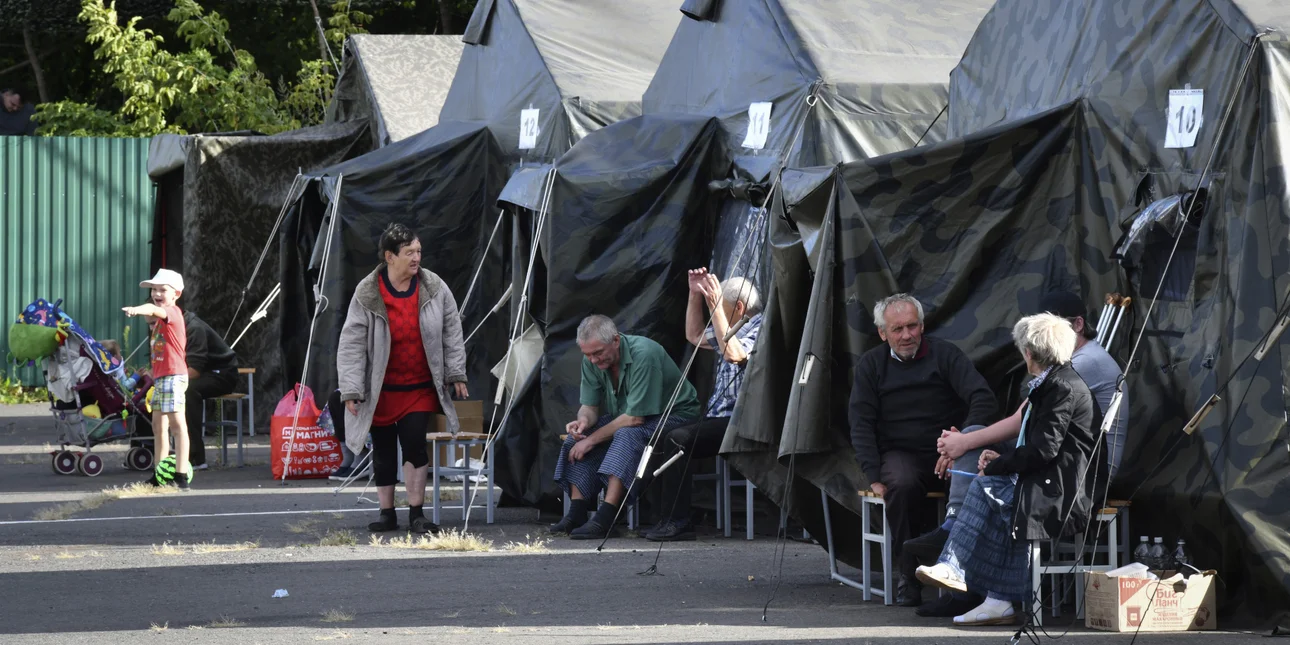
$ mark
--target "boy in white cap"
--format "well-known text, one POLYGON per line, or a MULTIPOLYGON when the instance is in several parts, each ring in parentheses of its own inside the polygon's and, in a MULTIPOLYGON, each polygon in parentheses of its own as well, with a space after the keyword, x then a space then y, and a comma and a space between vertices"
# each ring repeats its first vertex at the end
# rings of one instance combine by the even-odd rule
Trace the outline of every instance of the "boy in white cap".
MULTIPOLYGON (((175 444, 175 481, 181 489, 188 489, 193 470, 188 462, 190 446, 185 417, 185 398, 188 382, 188 371, 186 361, 186 332, 183 314, 176 304, 184 288, 182 276, 173 270, 160 269, 152 279, 141 282, 140 286, 151 290, 150 302, 137 306, 122 308, 128 317, 147 316, 152 324, 150 338, 152 375, 154 379, 154 393, 152 402, 155 449, 159 464, 169 453, 169 434, 173 431, 175 444)), ((154 474, 153 483, 160 483, 154 474)))

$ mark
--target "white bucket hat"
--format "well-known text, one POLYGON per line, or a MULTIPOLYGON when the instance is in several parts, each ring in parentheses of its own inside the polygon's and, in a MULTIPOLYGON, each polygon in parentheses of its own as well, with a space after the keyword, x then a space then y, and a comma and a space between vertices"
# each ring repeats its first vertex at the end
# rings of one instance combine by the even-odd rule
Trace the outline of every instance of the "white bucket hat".
POLYGON ((177 292, 182 292, 184 288, 184 284, 182 276, 177 272, 167 269, 160 269, 150 280, 146 280, 140 283, 140 287, 149 289, 161 286, 171 286, 177 292))

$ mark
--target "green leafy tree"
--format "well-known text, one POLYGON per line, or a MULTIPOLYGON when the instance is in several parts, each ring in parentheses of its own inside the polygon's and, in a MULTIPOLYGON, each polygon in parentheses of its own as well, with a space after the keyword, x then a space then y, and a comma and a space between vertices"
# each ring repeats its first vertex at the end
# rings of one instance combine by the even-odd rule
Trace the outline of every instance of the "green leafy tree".
MULTIPOLYGON (((163 38, 150 29, 140 28, 138 16, 121 23, 114 3, 105 6, 101 0, 83 0, 79 20, 87 25, 87 42, 97 46, 94 54, 124 99, 116 113, 85 103, 65 100, 39 106, 37 116, 41 134, 71 136, 149 136, 165 132, 254 130, 272 134, 320 121, 335 82, 334 73, 325 61, 304 61, 294 84, 280 83, 280 94, 258 69, 254 56, 230 42, 228 22, 217 12, 207 12, 193 0, 178 0, 167 18, 188 47, 168 52, 163 38)), ((372 17, 351 9, 347 0, 334 2, 329 36, 342 42, 349 34, 362 31, 372 17)))

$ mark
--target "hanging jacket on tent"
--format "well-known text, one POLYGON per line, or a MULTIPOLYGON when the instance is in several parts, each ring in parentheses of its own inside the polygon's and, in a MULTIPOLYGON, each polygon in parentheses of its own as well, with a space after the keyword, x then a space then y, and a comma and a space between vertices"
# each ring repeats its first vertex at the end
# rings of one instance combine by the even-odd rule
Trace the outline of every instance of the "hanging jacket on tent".
MULTIPOLYGON (((356 453, 360 453, 365 445, 380 395, 390 357, 391 337, 386 307, 380 293, 380 267, 361 281, 355 290, 340 337, 336 365, 342 401, 359 401, 357 416, 345 411, 346 444, 356 453)), ((466 381, 464 343, 458 306, 446 284, 435 273, 422 269, 419 276, 418 295, 419 319, 422 341, 438 398, 450 432, 457 433, 460 427, 448 384, 466 381)))

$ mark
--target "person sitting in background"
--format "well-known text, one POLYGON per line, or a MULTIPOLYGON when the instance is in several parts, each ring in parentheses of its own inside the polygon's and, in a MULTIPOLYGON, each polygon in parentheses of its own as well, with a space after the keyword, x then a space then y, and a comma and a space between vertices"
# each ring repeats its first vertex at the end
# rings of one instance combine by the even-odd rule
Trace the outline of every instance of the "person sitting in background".
MULTIPOLYGON (((930 490, 942 487, 934 472, 937 461, 935 442, 944 428, 986 425, 996 414, 997 403, 987 383, 963 352, 950 342, 924 335, 924 313, 920 301, 903 292, 883 299, 873 307, 874 321, 885 344, 867 352, 858 360, 850 402, 851 437, 858 463, 873 492, 884 497, 895 561, 899 563, 904 541, 919 533, 925 516, 933 515, 925 497, 930 490)), ((913 570, 901 571, 896 601, 903 606, 921 605, 921 585, 912 578, 913 570)))
POLYGON ((20 93, 15 88, 6 88, 0 91, 0 120, 0 136, 32 136, 36 134, 37 125, 34 119, 35 109, 32 104, 24 102, 20 93))
POLYGON ((956 625, 967 626, 1012 624, 1016 618, 1013 602, 1025 602, 1031 597, 1031 580, 1028 569, 1028 541, 1065 538, 1085 530, 1092 513, 1090 465, 1098 442, 1101 414, 1088 387, 1070 365, 1077 335, 1065 319, 1047 313, 1022 318, 1014 327, 1013 337, 1032 378, 1015 450, 1004 456, 993 450, 984 450, 978 462, 978 476, 973 480, 937 564, 916 569, 920 581, 960 592, 970 591, 987 596, 982 604, 953 619, 956 625))
MULTIPOLYGON (((1064 318, 1076 334, 1075 348, 1070 365, 1090 389, 1102 414, 1107 411, 1116 389, 1120 371, 1119 365, 1096 341, 1097 331, 1086 321, 1083 301, 1070 291, 1054 291, 1041 298, 1037 313, 1049 313, 1064 318)), ((937 473, 946 476, 949 469, 970 472, 975 470, 982 450, 989 449, 1002 453, 1017 439, 1026 405, 1024 401, 1014 414, 988 427, 972 432, 943 432, 936 445, 940 456, 937 467, 937 473)), ((933 561, 941 552, 973 478, 963 475, 949 476, 951 483, 945 523, 925 535, 906 541, 905 549, 918 560, 933 561)), ((1106 462, 1109 468, 1109 477, 1113 477, 1118 467, 1128 422, 1128 401, 1126 396, 1122 398, 1115 424, 1108 430, 1106 462)), ((961 614, 981 603, 982 599, 951 594, 940 598, 937 602, 919 609, 919 615, 931 617, 947 617, 961 614)))
POLYGON ((347 479, 366 477, 372 474, 371 460, 366 459, 369 450, 365 448, 361 454, 357 454, 352 451, 346 442, 345 407, 341 397, 341 393, 338 388, 330 396, 327 403, 327 408, 334 432, 341 449, 343 458, 341 465, 336 472, 328 477, 332 480, 343 481, 347 479))
POLYGON ((561 449, 554 476, 569 501, 569 512, 549 529, 553 533, 568 533, 572 539, 596 539, 611 536, 620 505, 630 501, 627 496, 646 446, 660 423, 674 391, 678 394, 664 430, 688 424, 701 415, 695 387, 683 378, 681 371, 661 345, 648 338, 620 333, 612 320, 599 314, 586 317, 577 328, 577 342, 583 355, 581 375, 580 407, 575 420, 566 425, 567 437, 561 449), (603 488, 606 496, 594 515, 588 520, 589 510, 603 488))
POLYGON ((743 367, 754 347, 762 324, 759 293, 747 278, 735 277, 721 283, 716 276, 702 268, 689 272, 690 293, 686 317, 686 338, 698 348, 720 352, 714 386, 705 417, 697 422, 670 430, 662 437, 660 445, 674 451, 685 451, 685 456, 662 475, 663 503, 672 505, 671 510, 655 527, 642 532, 642 536, 652 541, 695 540, 697 536, 692 521, 692 496, 694 468, 699 460, 717 456, 743 383, 743 367), (732 323, 747 316, 749 320, 726 342, 732 323), (713 322, 705 328, 703 317, 705 304, 713 322))
POLYGON ((233 393, 237 385, 238 369, 237 356, 218 333, 191 311, 184 311, 187 341, 186 354, 189 382, 186 394, 187 426, 190 439, 190 461, 195 471, 208 469, 205 450, 203 418, 205 400, 233 393))

